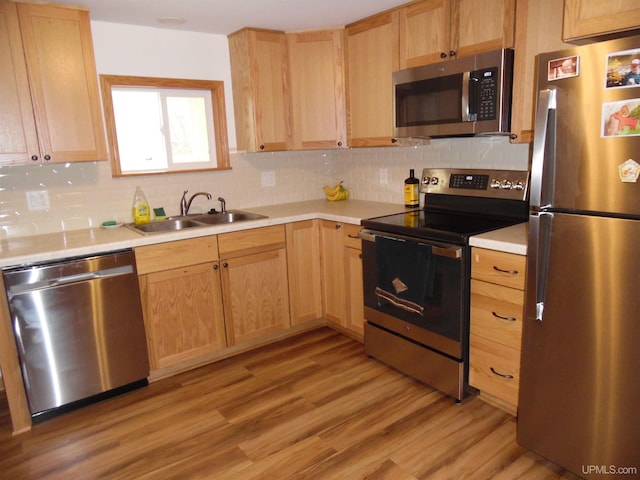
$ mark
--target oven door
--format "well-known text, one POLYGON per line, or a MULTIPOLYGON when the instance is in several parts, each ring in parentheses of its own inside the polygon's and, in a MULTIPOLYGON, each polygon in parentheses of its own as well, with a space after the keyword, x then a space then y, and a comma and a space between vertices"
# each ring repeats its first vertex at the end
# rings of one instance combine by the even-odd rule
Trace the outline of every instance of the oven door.
POLYGON ((360 235, 362 239, 363 277, 365 318, 368 323, 382 328, 461 361, 466 358, 468 325, 465 320, 468 316, 468 281, 469 271, 467 246, 445 244, 408 236, 398 235, 364 229, 360 235), (398 262, 391 258, 392 268, 385 264, 395 253, 383 245, 391 242, 397 242, 397 252, 406 251, 405 260, 398 262), (420 293, 409 300, 401 294, 395 297, 394 281, 401 289, 410 289, 418 283, 420 293), (416 279, 416 274, 424 269, 424 278, 416 279), (406 261, 407 257, 417 260, 406 261))

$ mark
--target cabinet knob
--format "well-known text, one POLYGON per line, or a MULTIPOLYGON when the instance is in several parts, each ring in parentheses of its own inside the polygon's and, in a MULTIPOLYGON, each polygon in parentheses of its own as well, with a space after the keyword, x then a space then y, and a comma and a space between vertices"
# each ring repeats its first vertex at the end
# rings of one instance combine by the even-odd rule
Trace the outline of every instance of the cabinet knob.
POLYGON ((36 155, 32 155, 31 158, 32 161, 38 161, 39 157, 36 155))
POLYGON ((265 148, 265 147, 263 144, 259 146, 260 151, 261 150, 264 150, 265 148))
POLYGON ((445 59, 447 56, 448 55, 444 52, 441 52, 440 54, 440 58, 445 59))
POLYGON ((342 142, 340 141, 337 143, 338 147, 341 147, 342 146, 342 142))
POLYGON ((224 268, 228 268, 228 263, 226 262, 224 262, 223 265, 224 268))
POLYGON ((398 142, 399 141, 395 138, 392 138, 391 141, 391 143, 395 143, 394 144, 398 142))
POLYGON ((47 154, 47 155, 44 156, 44 160, 47 161, 51 160, 51 156, 47 154))
POLYGON ((336 223, 335 226, 336 229, 340 229, 342 225, 340 223, 336 223))
POLYGON ((457 54, 455 50, 451 50, 449 53, 450 58, 451 57, 455 57, 457 54))
POLYGON ((219 269, 219 265, 218 264, 214 264, 213 267, 214 270, 218 270, 219 269))

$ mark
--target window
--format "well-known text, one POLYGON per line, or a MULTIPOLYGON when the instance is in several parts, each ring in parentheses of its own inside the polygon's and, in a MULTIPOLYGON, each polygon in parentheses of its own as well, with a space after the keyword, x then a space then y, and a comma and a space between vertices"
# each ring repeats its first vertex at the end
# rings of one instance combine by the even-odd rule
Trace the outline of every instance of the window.
POLYGON ((175 172, 230 169, 227 137, 223 82, 213 81, 100 75, 111 157, 113 176, 160 174, 175 172))

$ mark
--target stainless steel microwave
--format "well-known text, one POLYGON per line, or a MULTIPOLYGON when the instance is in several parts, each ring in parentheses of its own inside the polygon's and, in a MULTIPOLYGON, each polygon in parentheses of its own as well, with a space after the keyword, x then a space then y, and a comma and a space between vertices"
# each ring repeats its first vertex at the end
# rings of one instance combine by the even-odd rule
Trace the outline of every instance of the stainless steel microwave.
POLYGON ((399 71, 393 73, 394 110, 394 136, 398 138, 415 137, 435 137, 510 134, 510 126, 512 81, 513 75, 513 50, 508 49, 494 51, 399 71))

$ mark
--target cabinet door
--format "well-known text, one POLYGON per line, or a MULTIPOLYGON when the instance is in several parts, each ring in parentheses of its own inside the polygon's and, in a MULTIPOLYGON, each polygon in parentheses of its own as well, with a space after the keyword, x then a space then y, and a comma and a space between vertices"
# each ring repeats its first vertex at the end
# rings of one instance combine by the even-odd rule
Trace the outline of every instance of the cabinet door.
POLYGON ((106 159, 106 150, 96 71, 88 11, 46 5, 19 3, 18 9, 29 82, 41 154, 46 161, 56 162, 93 161, 106 159))
POLYGON ((408 68, 438 62, 448 57, 451 49, 451 13, 450 0, 425 0, 420 2, 410 4, 399 10, 400 60, 400 69, 408 68))
POLYGON ((563 38, 567 41, 573 41, 638 29, 640 25, 640 6, 637 2, 626 0, 564 0, 564 17, 563 38))
POLYGON ((533 139, 533 120, 536 94, 535 87, 535 74, 536 64, 533 59, 540 53, 571 47, 562 41, 562 27, 563 3, 556 0, 518 0, 516 15, 515 42, 514 77, 513 83, 511 125, 512 143, 530 143, 533 139))
POLYGON ((226 347, 220 276, 217 262, 195 265, 147 274, 140 277, 141 290, 150 354, 151 369, 155 370, 193 359, 226 347))
POLYGON ((290 82, 289 87, 292 127, 292 136, 290 149, 322 149, 346 146, 345 114, 344 103, 344 73, 342 29, 287 34, 287 40, 290 82))
POLYGON ((451 49, 455 51, 457 57, 461 57, 502 48, 513 48, 515 17, 515 0, 452 0, 452 32, 451 49))
POLYGON ((392 11, 346 26, 346 89, 347 129, 348 143, 351 147, 391 146, 396 144, 393 138, 393 95, 391 85, 391 73, 397 70, 399 65, 398 22, 398 11, 392 11))
POLYGON ((344 327, 346 326, 346 305, 344 252, 345 246, 343 232, 343 224, 338 222, 326 221, 321 221, 322 273, 322 281, 323 309, 325 320, 335 323, 344 327))
POLYGON ((222 265, 222 274, 225 320, 228 345, 238 345, 285 329, 290 326, 286 249, 285 248, 223 260, 222 265))
POLYGON ((289 280, 290 308, 292 325, 296 325, 321 318, 322 312, 321 268, 320 253, 319 221, 314 219, 309 221, 295 222, 286 225, 287 261, 289 280))
POLYGON ((345 270, 346 292, 346 328, 362 337, 364 334, 364 299, 363 286, 361 249, 347 247, 345 250, 345 270))
POLYGON ((287 81, 286 40, 284 32, 252 29, 244 29, 229 35, 229 43, 234 104, 238 149, 249 151, 274 151, 286 149, 288 132, 288 108, 286 87, 287 81))
POLYGON ((0 2, 0 63, 2 67, 0 71, 0 124, 0 165, 28 163, 32 155, 39 155, 39 150, 28 81, 16 4, 12 2, 0 2))

